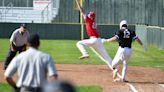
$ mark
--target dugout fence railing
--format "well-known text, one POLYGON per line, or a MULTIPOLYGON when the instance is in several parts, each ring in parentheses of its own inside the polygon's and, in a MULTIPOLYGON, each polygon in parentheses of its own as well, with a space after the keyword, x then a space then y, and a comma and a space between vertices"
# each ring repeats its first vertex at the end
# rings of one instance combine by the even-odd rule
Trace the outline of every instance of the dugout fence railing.
POLYGON ((54 2, 52 2, 52 1, 48 3, 48 4, 41 12, 41 23, 52 23, 50 22, 54 19, 52 18, 55 18, 58 13, 59 5, 59 0, 54 0, 54 2))
POLYGON ((13 12, 13 3, 11 2, 6 5, 8 6, 3 7, 2 6, 0 10, 1 14, 1 20, 0 21, 2 22, 6 22, 6 18, 8 13, 11 12, 13 12))
POLYGON ((52 11, 51 13, 52 7, 52 2, 48 3, 48 5, 42 10, 41 15, 42 19, 42 23, 48 22, 52 22, 51 21, 49 17, 52 17, 52 11), (50 8, 51 8, 51 9, 50 10, 50 8))

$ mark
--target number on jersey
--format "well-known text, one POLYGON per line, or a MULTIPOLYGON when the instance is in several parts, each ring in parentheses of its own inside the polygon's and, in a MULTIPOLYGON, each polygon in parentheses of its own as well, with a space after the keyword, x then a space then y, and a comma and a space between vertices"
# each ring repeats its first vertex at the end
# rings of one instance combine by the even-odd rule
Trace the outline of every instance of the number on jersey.
POLYGON ((97 27, 96 23, 94 22, 93 21, 92 28, 94 29, 98 28, 97 27))
POLYGON ((122 38, 130 38, 130 32, 126 29, 124 32, 124 37, 122 38))

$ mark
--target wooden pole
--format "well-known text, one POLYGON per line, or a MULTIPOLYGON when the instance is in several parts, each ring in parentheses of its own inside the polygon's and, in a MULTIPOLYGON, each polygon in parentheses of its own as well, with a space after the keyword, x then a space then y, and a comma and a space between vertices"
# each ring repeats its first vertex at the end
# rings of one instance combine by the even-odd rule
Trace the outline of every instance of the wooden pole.
MULTIPOLYGON (((80 18, 81 30, 81 40, 85 39, 84 38, 84 25, 83 20, 83 16, 84 15, 80 14, 80 18)), ((80 0, 80 5, 83 9, 83 0, 80 0)))

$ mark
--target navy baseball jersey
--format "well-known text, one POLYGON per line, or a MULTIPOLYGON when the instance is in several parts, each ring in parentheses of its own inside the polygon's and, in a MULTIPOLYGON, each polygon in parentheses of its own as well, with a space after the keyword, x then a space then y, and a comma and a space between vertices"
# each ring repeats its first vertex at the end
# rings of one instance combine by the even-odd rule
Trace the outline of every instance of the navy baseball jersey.
POLYGON ((120 29, 120 30, 116 32, 115 36, 118 38, 119 46, 123 47, 122 48, 126 47, 131 48, 131 46, 133 39, 137 39, 137 37, 135 31, 134 31, 127 29, 120 29))

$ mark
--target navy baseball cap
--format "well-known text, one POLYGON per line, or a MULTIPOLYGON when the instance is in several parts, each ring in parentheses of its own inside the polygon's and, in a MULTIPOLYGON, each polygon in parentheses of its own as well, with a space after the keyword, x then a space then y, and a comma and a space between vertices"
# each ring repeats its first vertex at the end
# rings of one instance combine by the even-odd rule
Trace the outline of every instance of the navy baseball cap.
POLYGON ((40 40, 39 42, 40 38, 38 34, 32 34, 34 35, 30 35, 30 37, 28 39, 28 43, 32 46, 38 46, 40 44, 40 40))
POLYGON ((26 24, 24 22, 23 24, 22 22, 21 27, 26 28, 27 28, 26 24))

